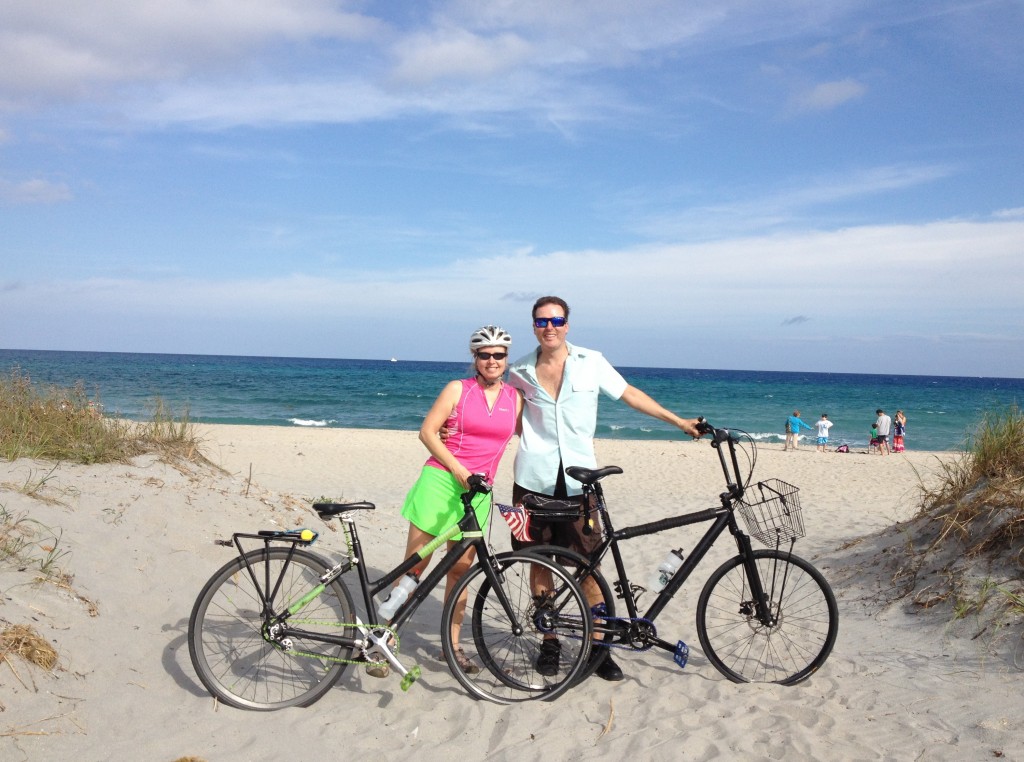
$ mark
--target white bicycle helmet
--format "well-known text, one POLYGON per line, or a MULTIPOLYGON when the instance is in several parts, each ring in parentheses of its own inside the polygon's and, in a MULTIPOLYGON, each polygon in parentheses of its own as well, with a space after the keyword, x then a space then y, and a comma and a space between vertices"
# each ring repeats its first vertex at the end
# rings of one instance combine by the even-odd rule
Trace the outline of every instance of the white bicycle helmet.
POLYGON ((512 339, 509 333, 500 327, 492 325, 486 325, 476 330, 471 336, 469 344, 470 352, 474 353, 479 349, 485 347, 497 346, 509 348, 512 343, 512 339))

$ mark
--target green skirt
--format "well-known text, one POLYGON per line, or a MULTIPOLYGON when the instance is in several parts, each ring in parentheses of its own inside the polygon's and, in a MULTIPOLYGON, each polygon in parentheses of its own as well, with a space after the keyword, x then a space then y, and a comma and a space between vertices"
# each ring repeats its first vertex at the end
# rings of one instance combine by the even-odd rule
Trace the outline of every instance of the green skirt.
MULTIPOLYGON (((436 537, 465 516, 461 497, 465 490, 454 476, 448 471, 429 466, 424 466, 418 479, 406 496, 401 515, 422 531, 436 537)), ((482 529, 486 528, 491 506, 491 497, 488 493, 474 496, 473 504, 478 521, 482 529)), ((452 538, 459 541, 462 537, 460 532, 452 538)))

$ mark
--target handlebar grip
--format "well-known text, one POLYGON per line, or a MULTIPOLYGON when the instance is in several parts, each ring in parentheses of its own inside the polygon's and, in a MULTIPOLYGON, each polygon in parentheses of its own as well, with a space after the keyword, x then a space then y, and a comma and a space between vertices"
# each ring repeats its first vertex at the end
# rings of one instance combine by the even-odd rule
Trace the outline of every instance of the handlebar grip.
POLYGON ((467 479, 467 483, 471 491, 475 493, 486 494, 491 492, 491 485, 487 482, 485 474, 474 473, 467 479))

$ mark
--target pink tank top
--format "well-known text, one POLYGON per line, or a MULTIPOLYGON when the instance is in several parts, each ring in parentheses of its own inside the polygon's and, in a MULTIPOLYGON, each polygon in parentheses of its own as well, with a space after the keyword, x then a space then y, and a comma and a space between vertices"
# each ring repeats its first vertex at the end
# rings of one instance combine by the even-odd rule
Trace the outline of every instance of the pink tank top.
MULTIPOLYGON (((516 429, 516 389, 504 383, 492 408, 488 408, 486 397, 483 389, 474 378, 462 379, 462 394, 446 424, 449 434, 444 445, 471 473, 485 473, 489 481, 494 481, 502 454, 516 429)), ((447 470, 437 459, 431 456, 425 465, 447 470)))

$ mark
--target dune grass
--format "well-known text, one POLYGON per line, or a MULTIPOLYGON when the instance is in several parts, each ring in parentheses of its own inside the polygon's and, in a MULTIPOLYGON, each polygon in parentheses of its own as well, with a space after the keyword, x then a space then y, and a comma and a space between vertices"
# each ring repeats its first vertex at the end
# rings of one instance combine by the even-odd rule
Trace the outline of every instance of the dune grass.
POLYGON ((24 457, 86 464, 123 461, 146 452, 157 452, 169 460, 181 459, 205 461, 199 450, 200 443, 186 412, 177 419, 160 399, 154 401, 150 421, 135 422, 101 414, 102 406, 98 398, 89 398, 83 381, 70 388, 36 385, 26 373, 15 367, 0 379, 0 458, 11 460, 24 457))
POLYGON ((57 665, 58 655, 55 649, 30 626, 26 625, 9 625, 0 632, 0 662, 8 660, 15 655, 45 670, 50 671, 57 665))
POLYGON ((940 541, 953 534, 963 541, 969 553, 1012 550, 1016 561, 1024 562, 1022 542, 1024 538, 1024 413, 1014 405, 1006 410, 987 413, 973 436, 968 440, 966 450, 951 461, 943 463, 940 482, 934 487, 924 491, 921 514, 941 521, 940 541))
POLYGON ((922 503, 919 513, 911 524, 916 541, 908 544, 914 578, 921 584, 928 579, 939 580, 918 589, 913 599, 920 605, 928 606, 944 601, 952 604, 955 619, 978 614, 984 609, 990 612, 989 621, 1007 614, 1011 619, 1024 617, 1024 414, 1016 405, 1004 410, 987 413, 959 456, 942 464, 935 487, 922 488, 922 503))

